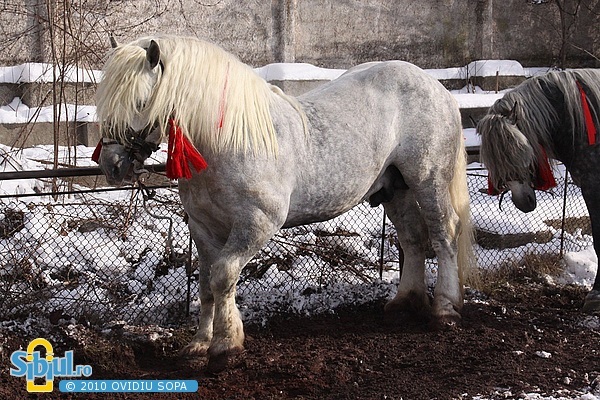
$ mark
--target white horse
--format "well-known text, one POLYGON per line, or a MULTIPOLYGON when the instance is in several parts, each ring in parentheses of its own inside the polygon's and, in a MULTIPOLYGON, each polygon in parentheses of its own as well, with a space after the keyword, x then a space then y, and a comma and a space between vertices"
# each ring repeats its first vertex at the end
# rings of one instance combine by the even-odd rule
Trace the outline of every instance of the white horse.
POLYGON ((166 134, 171 118, 202 154, 209 167, 188 179, 179 179, 179 191, 201 262, 200 279, 201 314, 197 333, 183 352, 192 356, 209 355, 208 369, 219 370, 225 367, 229 355, 243 349, 244 328, 235 302, 236 285, 241 269, 279 229, 330 219, 369 199, 372 205, 382 204, 396 228, 405 259, 397 294, 385 309, 406 309, 430 313, 441 325, 458 322, 463 301, 463 277, 472 257, 472 234, 466 178, 466 160, 457 102, 439 82, 411 64, 398 61, 365 64, 351 69, 341 77, 295 99, 263 80, 249 67, 215 45, 194 38, 159 36, 117 46, 109 55, 97 94, 98 113, 104 137, 99 161, 108 181, 116 185, 135 176, 135 171, 166 134), (439 270, 433 302, 428 297, 424 269, 428 238, 438 258, 439 270))

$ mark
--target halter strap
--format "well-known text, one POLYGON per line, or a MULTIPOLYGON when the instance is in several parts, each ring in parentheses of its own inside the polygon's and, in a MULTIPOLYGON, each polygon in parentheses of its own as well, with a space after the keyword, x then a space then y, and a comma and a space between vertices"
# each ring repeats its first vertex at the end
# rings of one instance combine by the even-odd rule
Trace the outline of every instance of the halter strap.
MULTIPOLYGON (((151 131, 157 128, 158 124, 156 123, 150 126, 150 124, 140 131, 136 132, 130 129, 132 133, 128 134, 129 143, 122 144, 128 151, 131 160, 136 160, 143 164, 148 157, 159 148, 159 144, 145 140, 151 132, 151 131)), ((92 161, 99 163, 100 153, 104 145, 120 144, 116 139, 101 138, 96 147, 91 157, 92 161)))
MULTIPOLYGON (((190 179, 192 175, 190 164, 196 172, 200 172, 208 167, 205 160, 194 146, 184 134, 182 130, 172 117, 168 122, 169 135, 167 155, 166 174, 169 179, 179 179, 181 178, 190 179)), ((129 152, 129 156, 132 160, 136 160, 143 164, 146 159, 155 151, 159 148, 158 144, 146 141, 147 134, 142 136, 142 135, 131 136, 131 141, 126 147, 129 152)), ((121 145, 115 139, 102 138, 97 145, 91 157, 94 162, 99 163, 100 155, 103 145, 121 145)), ((149 133, 150 129, 144 129, 144 131, 149 133)))

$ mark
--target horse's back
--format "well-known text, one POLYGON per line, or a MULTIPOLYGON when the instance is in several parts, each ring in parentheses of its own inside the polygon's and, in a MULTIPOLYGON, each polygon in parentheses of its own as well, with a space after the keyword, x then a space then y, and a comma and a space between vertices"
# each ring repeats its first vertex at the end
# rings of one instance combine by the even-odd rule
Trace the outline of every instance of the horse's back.
MULTIPOLYGON (((434 78, 418 67, 408 62, 397 60, 370 62, 358 65, 349 69, 338 78, 299 96, 299 100, 309 102, 327 98, 329 96, 345 96, 346 91, 355 92, 360 89, 379 90, 383 92, 392 92, 401 89, 406 96, 414 92, 427 97, 434 95, 440 95, 451 98, 448 91, 434 78)), ((352 93, 360 97, 360 93, 352 93)))
POLYGON ((315 111, 313 115, 308 114, 309 119, 320 120, 325 118, 354 123, 356 134, 361 135, 378 128, 388 131, 393 130, 397 135, 391 140, 428 140, 427 136, 436 135, 450 127, 452 135, 456 134, 457 122, 460 126, 460 114, 457 102, 438 80, 434 78, 418 67, 403 61, 387 61, 362 64, 352 68, 338 78, 299 97, 298 100, 309 109, 315 111), (428 130, 419 136, 411 133, 419 131, 419 125, 428 130))
POLYGON ((460 131, 460 115, 455 100, 439 82, 414 65, 399 61, 363 64, 351 69, 337 79, 299 97, 299 101, 306 114, 308 122, 308 135, 306 147, 298 146, 298 140, 281 140, 280 145, 283 154, 291 160, 297 172, 297 180, 291 199, 290 212, 286 226, 305 222, 308 215, 315 220, 329 218, 345 211, 382 188, 381 180, 387 168, 392 164, 413 187, 424 184, 424 180, 441 173, 452 173, 462 137, 460 131))
MULTIPOLYGON (((396 158, 395 163, 422 164, 422 157, 429 157, 430 153, 437 152, 442 159, 450 147, 458 149, 456 142, 462 140, 459 106, 453 96, 434 78, 418 67, 404 61, 388 61, 362 64, 351 69, 336 79, 297 98, 306 110, 311 136, 332 135, 331 142, 349 143, 354 142, 362 146, 356 146, 357 158, 385 158, 388 165, 391 158, 396 158), (370 154, 374 149, 377 154, 370 154)), ((324 139, 318 139, 321 144, 324 139)))

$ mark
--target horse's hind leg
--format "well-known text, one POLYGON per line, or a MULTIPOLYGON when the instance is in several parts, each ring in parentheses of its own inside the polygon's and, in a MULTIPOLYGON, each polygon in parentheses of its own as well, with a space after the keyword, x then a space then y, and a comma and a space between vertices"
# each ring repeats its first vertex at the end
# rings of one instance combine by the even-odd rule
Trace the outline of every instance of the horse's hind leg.
POLYGON ((457 323, 460 319, 460 311, 463 305, 463 290, 459 272, 458 259, 458 237, 461 229, 459 218, 452 205, 448 186, 440 183, 431 183, 418 188, 417 193, 420 209, 428 229, 431 244, 436 254, 438 263, 438 273, 433 302, 433 314, 440 325, 457 323))
POLYGON ((386 213, 396 228, 399 242, 404 254, 404 262, 398 290, 394 298, 385 305, 385 311, 401 310, 419 314, 430 315, 430 304, 425 279, 425 256, 427 248, 427 229, 411 190, 399 190, 394 195, 393 199, 389 202, 383 203, 386 213))

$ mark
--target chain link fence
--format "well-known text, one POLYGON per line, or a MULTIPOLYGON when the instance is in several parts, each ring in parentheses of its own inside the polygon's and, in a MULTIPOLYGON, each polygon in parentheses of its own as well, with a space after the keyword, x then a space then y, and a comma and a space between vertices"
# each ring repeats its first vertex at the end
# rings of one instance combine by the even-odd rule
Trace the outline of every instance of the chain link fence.
MULTIPOLYGON (((0 318, 4 320, 35 314, 43 314, 54 320, 74 318, 80 321, 100 326, 116 319, 131 324, 177 325, 188 320, 198 309, 197 261, 176 189, 167 187, 154 191, 128 190, 105 192, 86 191, 55 199, 3 197, 0 204, 0 299, 3 305, 0 318)), ((385 219, 382 207, 371 208, 365 202, 344 215, 329 221, 280 231, 243 270, 238 285, 238 301, 242 306, 253 295, 281 303, 283 310, 301 310, 301 296, 317 292, 323 287, 371 285, 375 282, 387 281, 396 284, 399 277, 399 255, 393 226, 385 219)), ((507 197, 499 208, 499 198, 484 194, 487 183, 486 171, 472 164, 468 172, 472 212, 478 244, 476 248, 480 268, 496 268, 504 262, 521 260, 526 254, 557 254, 563 251, 577 251, 591 245, 591 232, 586 209, 578 189, 570 180, 558 179, 559 185, 552 193, 538 193, 538 208, 531 214, 519 213, 507 197)), ((434 258, 428 258, 428 276, 434 280, 437 266, 434 258)), ((559 167, 555 175, 566 174, 559 167)))

